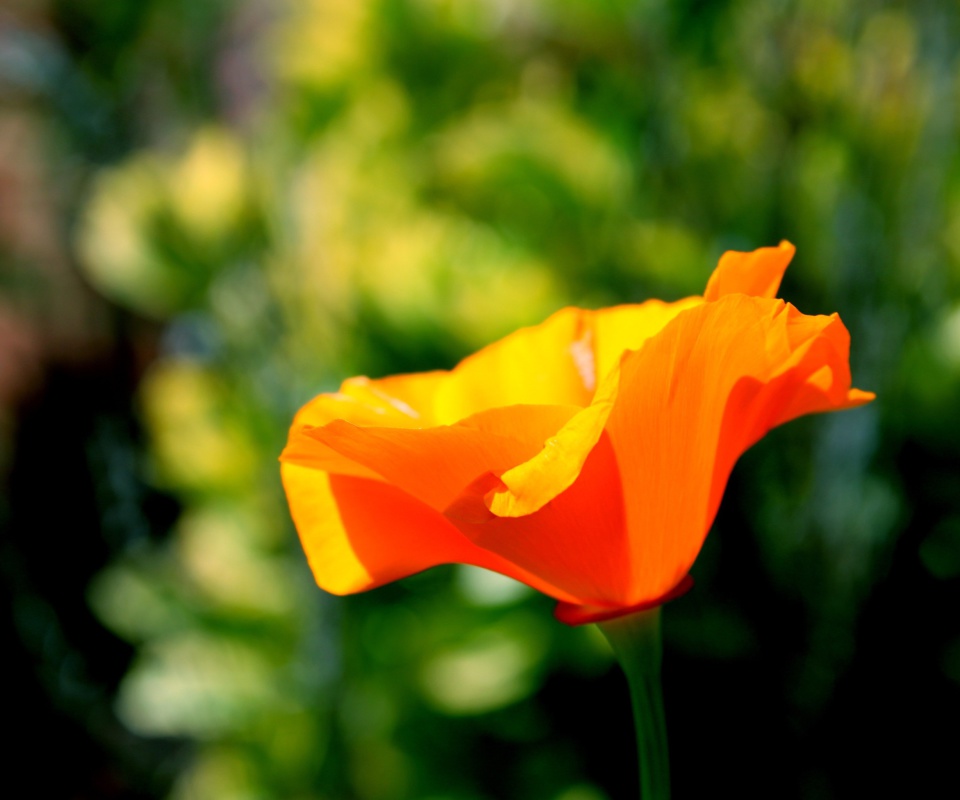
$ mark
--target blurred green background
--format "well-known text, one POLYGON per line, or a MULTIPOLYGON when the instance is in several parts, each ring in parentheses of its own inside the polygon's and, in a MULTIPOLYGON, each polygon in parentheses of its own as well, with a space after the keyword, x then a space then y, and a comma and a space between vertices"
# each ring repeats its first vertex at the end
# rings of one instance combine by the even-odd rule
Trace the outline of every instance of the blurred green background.
POLYGON ((799 249, 781 293, 807 313, 839 312, 852 333, 855 384, 880 395, 867 409, 794 422, 766 437, 738 465, 687 595, 665 607, 665 690, 676 796, 819 798, 934 795, 956 778, 960 681, 960 8, 955 3, 830 0, 204 0, 5 0, 0 11, 0 547, 8 705, 5 783, 38 797, 203 800, 615 800, 635 796, 633 736, 625 685, 596 631, 556 624, 549 599, 477 570, 448 566, 348 600, 327 596, 314 586, 285 509, 276 461, 294 410, 347 376, 449 367, 465 354, 568 303, 587 307, 700 293, 720 252, 793 241, 799 249))

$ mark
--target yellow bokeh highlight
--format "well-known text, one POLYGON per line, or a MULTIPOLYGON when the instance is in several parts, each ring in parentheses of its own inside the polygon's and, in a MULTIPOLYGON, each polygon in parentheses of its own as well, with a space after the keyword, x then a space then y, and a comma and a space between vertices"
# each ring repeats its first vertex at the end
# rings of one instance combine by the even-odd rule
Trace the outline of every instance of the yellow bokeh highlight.
POLYGON ((165 317, 199 301, 198 294, 242 235, 254 191, 253 182, 244 147, 235 135, 215 126, 199 129, 178 155, 150 152, 139 154, 98 175, 78 226, 77 247, 82 267, 91 281, 103 294, 151 316, 165 317))
POLYGON ((152 156, 140 156, 120 166, 100 173, 82 217, 77 240, 78 253, 88 276, 97 287, 115 299, 145 309, 148 313, 163 314, 175 304, 175 290, 153 250, 148 234, 151 221, 164 206, 165 190, 162 170, 152 156))
POLYGON ((130 729, 144 735, 211 737, 253 725, 262 711, 277 704, 278 694, 274 683, 276 671, 262 650, 247 643, 199 630, 194 630, 154 640, 144 649, 121 685, 118 701, 118 715, 130 729))
POLYGON ((240 425, 230 420, 226 408, 226 391, 213 371, 197 363, 186 360, 168 360, 156 363, 144 378, 141 388, 141 400, 144 418, 153 440, 155 461, 160 479, 167 484, 191 491, 208 491, 247 487, 258 464, 258 458, 240 425))
POLYGON ((506 624, 475 632, 456 647, 438 651, 429 657, 421 672, 421 685, 425 698, 438 710, 453 717, 485 713, 507 706, 529 695, 537 680, 537 667, 541 662, 544 644, 542 631, 536 626, 506 624))
MULTIPOLYGON (((414 153, 401 144, 409 113, 406 97, 393 82, 382 81, 368 86, 339 121, 317 143, 292 191, 292 216, 295 232, 290 241, 282 293, 287 303, 300 309, 306 338, 319 342, 335 341, 362 303, 372 304, 386 320, 398 328, 439 323, 470 345, 479 345, 518 326, 540 320, 560 303, 558 287, 547 265, 508 240, 495 228, 464 216, 431 208, 419 199, 422 178, 414 153)), ((589 178, 579 164, 572 180, 592 181, 592 192, 602 194, 619 173, 609 152, 599 157, 605 166, 589 178)), ((573 171, 574 152, 567 159, 573 171)))
POLYGON ((215 240, 228 234, 241 218, 248 197, 250 180, 246 155, 239 140, 222 128, 209 127, 202 129, 194 136, 184 156, 172 165, 167 186, 168 193, 173 212, 185 229, 196 234, 199 239, 215 240))
POLYGON ((247 615, 282 615, 292 613, 297 599, 289 581, 284 579, 289 567, 286 562, 273 557, 257 545, 257 536, 249 530, 256 521, 222 507, 200 507, 188 511, 178 523, 175 547, 179 562, 187 578, 209 600, 227 612, 231 611, 247 615))
POLYGON ((178 779, 170 796, 170 800, 261 800, 264 796, 262 787, 257 786, 255 770, 239 748, 221 747, 211 747, 202 751, 178 779))
POLYGON ((308 0, 304 2, 289 3, 290 13, 278 27, 271 52, 274 56, 277 74, 281 79, 322 89, 334 87, 341 82, 346 82, 365 72, 375 52, 371 29, 375 0, 308 0))

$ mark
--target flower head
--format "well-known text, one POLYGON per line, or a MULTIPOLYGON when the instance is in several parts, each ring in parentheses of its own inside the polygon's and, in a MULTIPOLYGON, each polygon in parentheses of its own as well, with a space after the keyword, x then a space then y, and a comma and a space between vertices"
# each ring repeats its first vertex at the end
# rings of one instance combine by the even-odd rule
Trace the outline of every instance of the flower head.
POLYGON ((345 381, 338 393, 318 395, 297 413, 281 460, 284 484, 293 517, 318 585, 336 595, 362 591, 442 563, 470 563, 513 577, 558 600, 557 617, 571 624, 600 620, 659 604, 685 590, 690 570, 716 514, 730 472, 737 458, 770 429, 804 414, 850 408, 871 401, 873 394, 850 388, 849 334, 838 316, 808 316, 774 296, 795 248, 785 241, 779 247, 724 254, 703 295, 669 303, 656 300, 598 310, 562 309, 538 326, 522 329, 470 356, 452 370, 345 381))

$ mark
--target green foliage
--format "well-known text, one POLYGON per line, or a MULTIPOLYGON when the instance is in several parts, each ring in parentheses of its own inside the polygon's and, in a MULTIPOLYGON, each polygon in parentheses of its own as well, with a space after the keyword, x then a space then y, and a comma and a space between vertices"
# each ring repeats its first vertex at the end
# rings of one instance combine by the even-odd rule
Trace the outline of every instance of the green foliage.
MULTIPOLYGON (((448 367, 469 351, 567 304, 590 306, 699 293, 720 253, 792 240, 799 249, 782 293, 807 313, 840 311, 853 336, 856 384, 879 392, 879 405, 836 419, 796 422, 746 458, 696 571, 698 589, 663 613, 667 647, 711 663, 741 663, 765 647, 743 595, 723 588, 724 538, 753 537, 758 585, 798 603, 806 649, 794 669, 793 713, 801 726, 815 717, 853 657, 849 647, 863 604, 888 562, 912 501, 889 465, 900 442, 914 437, 957 452, 960 441, 945 432, 960 390, 960 190, 955 40, 940 31, 960 25, 957 10, 933 4, 529 0, 316 0, 272 6, 159 2, 54 4, 60 25, 74 32, 83 79, 116 95, 104 112, 126 119, 126 140, 90 150, 113 163, 93 168, 75 228, 76 253, 90 282, 113 301, 165 324, 168 346, 139 387, 153 478, 185 506, 168 540, 121 558, 91 584, 90 603, 104 623, 138 649, 117 701, 124 723, 143 734, 189 737, 197 749, 177 778, 173 798, 288 798, 602 800, 611 785, 552 730, 540 693, 553 675, 584 682, 604 673, 611 658, 597 634, 554 624, 545 599, 463 568, 445 568, 349 600, 327 597, 313 586, 285 509, 275 462, 296 407, 350 375, 448 367), (146 104, 135 125, 128 109, 135 94, 146 104)), ((955 500, 953 510, 912 552, 938 580, 955 580, 960 569, 955 500)), ((942 658, 956 679, 956 647, 942 658)))

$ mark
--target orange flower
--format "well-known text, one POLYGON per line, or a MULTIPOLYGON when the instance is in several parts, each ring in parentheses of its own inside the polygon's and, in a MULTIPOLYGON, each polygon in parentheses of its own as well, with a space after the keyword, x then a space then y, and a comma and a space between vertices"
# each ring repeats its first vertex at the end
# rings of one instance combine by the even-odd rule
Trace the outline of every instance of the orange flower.
POLYGON ((658 605, 687 588, 690 570, 715 515, 735 459, 770 429, 803 414, 850 408, 871 401, 873 394, 850 388, 849 335, 838 316, 807 316, 774 296, 795 248, 785 241, 779 247, 724 254, 703 295, 669 303, 656 300, 593 311, 567 307, 535 327, 522 329, 468 357, 453 369, 376 379, 349 378, 338 393, 320 395, 299 410, 281 459, 283 480, 295 524, 318 584, 335 595, 363 591, 442 563, 469 563, 513 577, 558 600, 557 617, 568 624, 596 621, 658 605))

